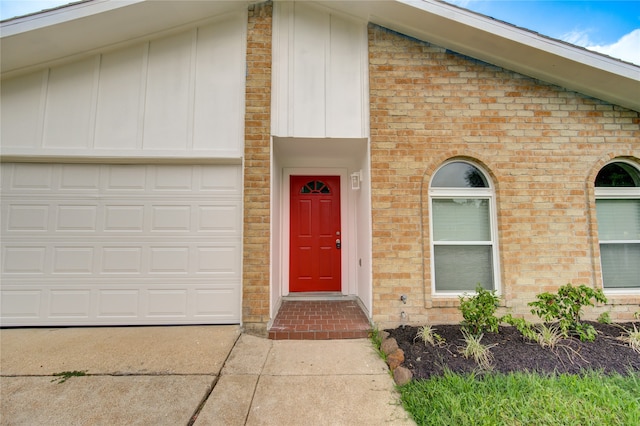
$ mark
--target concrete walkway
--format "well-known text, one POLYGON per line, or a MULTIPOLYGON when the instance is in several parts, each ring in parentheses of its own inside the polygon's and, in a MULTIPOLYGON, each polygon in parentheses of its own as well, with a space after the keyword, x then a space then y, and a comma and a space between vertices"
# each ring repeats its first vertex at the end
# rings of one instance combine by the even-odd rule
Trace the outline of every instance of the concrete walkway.
POLYGON ((195 421, 195 425, 394 425, 414 424, 401 407, 387 368, 366 339, 319 341, 274 341, 240 333, 238 326, 186 326, 178 327, 67 328, 55 329, 0 329, 0 425, 187 425, 195 421), (79 373, 60 384, 64 377, 54 373, 79 373))

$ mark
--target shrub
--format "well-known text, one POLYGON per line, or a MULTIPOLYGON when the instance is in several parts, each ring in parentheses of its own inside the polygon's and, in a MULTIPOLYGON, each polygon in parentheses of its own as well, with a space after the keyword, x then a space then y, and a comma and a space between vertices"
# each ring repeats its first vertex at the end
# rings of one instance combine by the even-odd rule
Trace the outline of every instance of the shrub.
POLYGON ((423 343, 441 347, 445 342, 445 341, 440 335, 436 333, 434 328, 430 325, 426 325, 419 328, 415 339, 420 339, 423 343))
POLYGON ((599 316, 597 320, 599 323, 604 324, 611 324, 612 322, 611 318, 610 317, 610 313, 607 311, 606 311, 599 315, 599 316))
POLYGON ((626 343, 636 352, 640 355, 640 329, 639 331, 634 323, 633 325, 633 330, 627 330, 625 335, 620 337, 619 339, 626 343))
POLYGON ((537 326, 537 341, 540 346, 544 348, 547 347, 553 349, 560 340, 565 337, 563 333, 557 325, 549 326, 545 324, 541 324, 537 326))
POLYGON ((481 340, 484 334, 477 335, 473 335, 463 330, 463 334, 465 343, 464 347, 460 349, 460 353, 466 358, 473 358, 480 368, 489 371, 492 369, 493 354, 490 351, 491 348, 497 345, 497 344, 486 346, 481 343, 481 340))
POLYGON ((552 294, 547 292, 537 295, 537 301, 530 302, 528 306, 533 306, 531 312, 547 322, 558 322, 559 328, 563 333, 567 333, 571 332, 575 334, 583 341, 594 341, 596 334, 596 330, 591 325, 580 322, 581 311, 584 306, 594 306, 592 299, 602 303, 606 303, 606 298, 601 289, 595 290, 582 284, 576 288, 569 283, 559 288, 557 294, 552 294))
POLYGON ((495 291, 490 291, 485 289, 478 285, 476 289, 476 294, 468 298, 461 297, 460 309, 464 319, 461 324, 466 331, 474 335, 478 335, 487 331, 494 332, 498 332, 499 319, 494 316, 499 303, 499 299, 495 291))
POLYGON ((536 331, 531 323, 527 322, 524 318, 516 318, 511 315, 512 314, 508 314, 500 318, 500 322, 504 322, 510 325, 515 327, 523 336, 525 338, 529 340, 536 341, 538 340, 538 336, 536 331))

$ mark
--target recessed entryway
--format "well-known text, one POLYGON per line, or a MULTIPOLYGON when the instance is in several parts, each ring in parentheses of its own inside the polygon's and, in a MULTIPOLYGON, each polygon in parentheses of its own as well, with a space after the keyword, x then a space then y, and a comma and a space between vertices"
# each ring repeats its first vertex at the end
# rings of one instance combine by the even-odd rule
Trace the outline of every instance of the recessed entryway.
POLYGON ((368 139, 339 139, 283 138, 273 137, 271 209, 271 250, 270 311, 271 325, 275 325, 276 315, 289 297, 312 292, 319 293, 323 300, 333 299, 332 294, 356 301, 368 322, 372 298, 371 273, 371 224, 368 139), (358 176, 358 185, 353 186, 350 178, 353 174, 358 176))

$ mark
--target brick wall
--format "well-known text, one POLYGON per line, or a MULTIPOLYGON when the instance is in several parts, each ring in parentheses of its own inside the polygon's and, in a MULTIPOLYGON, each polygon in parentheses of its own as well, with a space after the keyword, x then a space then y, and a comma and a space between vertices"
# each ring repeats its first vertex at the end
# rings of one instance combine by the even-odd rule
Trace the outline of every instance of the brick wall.
MULTIPOLYGON (((408 323, 444 323, 460 321, 457 299, 434 299, 431 295, 428 194, 428 184, 435 170, 449 158, 471 159, 488 171, 496 188, 501 286, 505 311, 528 315, 528 304, 539 292, 552 291, 569 282, 601 287, 593 182, 597 173, 606 162, 615 157, 640 158, 640 119, 638 113, 497 67, 370 25, 369 32, 373 244, 373 318, 376 323, 393 326, 403 322, 399 312, 404 311, 408 323), (406 306, 399 299, 400 293, 409 295, 406 306)), ((609 297, 611 305, 590 311, 592 316, 603 310, 611 310, 612 319, 629 320, 639 308, 640 296, 632 297, 609 297)))
POLYGON ((244 194, 243 275, 243 323, 246 331, 266 335, 266 324, 269 319, 269 291, 270 177, 270 134, 272 13, 272 3, 260 3, 249 7, 247 35, 247 55, 245 135, 244 194))

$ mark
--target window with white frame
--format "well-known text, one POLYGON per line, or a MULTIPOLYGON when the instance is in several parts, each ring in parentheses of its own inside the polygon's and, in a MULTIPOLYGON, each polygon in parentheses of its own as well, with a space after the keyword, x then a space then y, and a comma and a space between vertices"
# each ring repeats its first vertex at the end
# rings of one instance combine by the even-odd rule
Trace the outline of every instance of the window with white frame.
POLYGON ((433 289, 435 294, 460 294, 466 292, 474 292, 478 284, 489 290, 497 290, 499 286, 495 206, 494 188, 484 172, 477 166, 469 162, 459 160, 446 163, 438 169, 432 179, 429 191, 431 238, 431 264, 433 289))
POLYGON ((640 172, 637 165, 626 161, 615 161, 604 166, 597 175, 595 185, 596 206, 603 284, 605 290, 640 290, 640 172))

